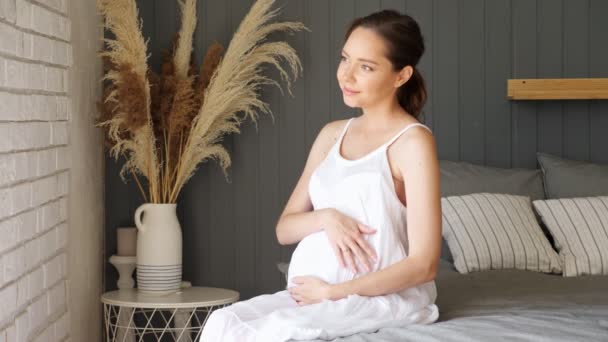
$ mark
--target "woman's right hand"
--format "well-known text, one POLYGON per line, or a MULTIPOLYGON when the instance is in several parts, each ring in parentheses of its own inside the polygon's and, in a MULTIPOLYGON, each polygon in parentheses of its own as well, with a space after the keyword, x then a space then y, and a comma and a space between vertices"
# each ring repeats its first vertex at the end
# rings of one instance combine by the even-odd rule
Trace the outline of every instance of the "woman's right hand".
POLYGON ((362 265, 366 265, 368 273, 371 269, 371 264, 370 260, 377 261, 377 255, 373 249, 361 234, 374 234, 376 230, 350 217, 345 215, 334 209, 329 209, 323 223, 324 230, 325 230, 329 241, 336 255, 341 266, 346 268, 345 261, 355 274, 359 272, 354 257, 358 258, 362 265))

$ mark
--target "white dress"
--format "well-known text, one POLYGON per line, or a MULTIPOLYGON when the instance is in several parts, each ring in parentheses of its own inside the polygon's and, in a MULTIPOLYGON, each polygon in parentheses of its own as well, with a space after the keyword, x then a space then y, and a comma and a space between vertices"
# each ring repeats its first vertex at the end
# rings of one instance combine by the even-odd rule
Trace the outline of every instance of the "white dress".
MULTIPOLYGON (((434 304, 437 296, 435 282, 431 281, 426 283, 391 294, 373 297, 354 295, 335 301, 325 300, 316 304, 300 306, 293 300, 287 290, 257 296, 215 311, 210 316, 201 334, 201 342, 229 342, 306 340, 315 339, 329 340, 362 332, 373 332, 386 327, 396 327, 412 324, 427 324, 435 322, 439 316, 438 307, 434 304)), ((418 125, 431 131, 427 126, 417 123, 408 125, 387 142, 367 155, 355 160, 344 159, 339 151, 344 136, 353 118, 351 118, 344 127, 338 140, 326 157, 312 174, 309 183, 309 194, 315 210, 331 207, 377 230, 374 234, 363 235, 377 253, 378 261, 372 265, 372 272, 385 268, 407 257, 409 248, 407 239, 406 208, 400 201, 395 192, 386 150, 403 132, 418 125)), ((291 279, 296 276, 314 275, 331 284, 345 282, 369 273, 358 263, 359 274, 340 266, 324 230, 306 236, 299 242, 291 258, 288 274, 288 288, 294 285, 291 279)))

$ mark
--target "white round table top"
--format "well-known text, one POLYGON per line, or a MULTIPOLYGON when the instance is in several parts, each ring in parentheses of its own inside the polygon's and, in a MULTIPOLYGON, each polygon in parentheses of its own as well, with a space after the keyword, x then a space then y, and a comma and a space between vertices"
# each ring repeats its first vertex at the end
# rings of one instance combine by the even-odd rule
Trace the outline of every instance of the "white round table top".
POLYGON ((102 303, 112 305, 137 308, 189 308, 213 306, 227 304, 238 301, 240 295, 237 291, 226 289, 210 287, 186 287, 177 292, 166 294, 149 294, 139 291, 135 288, 118 290, 104 293, 101 298, 102 303))

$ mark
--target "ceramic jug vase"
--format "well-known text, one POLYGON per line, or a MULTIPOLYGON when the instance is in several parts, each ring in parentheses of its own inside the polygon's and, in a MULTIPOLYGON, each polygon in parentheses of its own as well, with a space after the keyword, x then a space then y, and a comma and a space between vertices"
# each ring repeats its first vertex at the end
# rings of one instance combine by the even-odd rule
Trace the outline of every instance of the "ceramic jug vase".
POLYGON ((134 219, 138 230, 136 258, 137 284, 139 291, 151 294, 164 294, 178 291, 181 285, 182 271, 182 235, 181 228, 176 215, 176 204, 157 204, 147 203, 142 205, 136 210, 134 219))

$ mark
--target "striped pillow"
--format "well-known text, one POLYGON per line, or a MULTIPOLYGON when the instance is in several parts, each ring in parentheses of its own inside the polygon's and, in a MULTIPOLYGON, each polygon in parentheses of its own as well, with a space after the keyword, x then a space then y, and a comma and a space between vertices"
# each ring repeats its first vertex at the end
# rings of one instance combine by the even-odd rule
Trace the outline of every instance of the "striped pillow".
POLYGON ((484 192, 466 195, 442 197, 443 235, 454 258, 454 266, 461 273, 497 269, 517 269, 548 273, 561 273, 561 266, 559 258, 542 231, 535 217, 529 197, 516 195, 489 193, 484 192))
POLYGON ((534 206, 554 238, 556 247, 563 261, 564 269, 563 276, 596 275, 608 275, 608 196, 590 197, 565 198, 533 201, 534 206))

